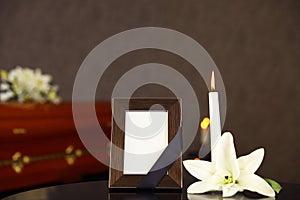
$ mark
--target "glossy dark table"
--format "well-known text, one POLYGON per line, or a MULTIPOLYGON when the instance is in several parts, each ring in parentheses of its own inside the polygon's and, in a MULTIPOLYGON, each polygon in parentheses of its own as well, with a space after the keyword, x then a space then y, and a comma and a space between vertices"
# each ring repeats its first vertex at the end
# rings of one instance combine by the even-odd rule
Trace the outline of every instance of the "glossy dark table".
MULTIPOLYGON (((107 181, 94 181, 92 182, 86 182, 54 186, 37 189, 17 194, 5 198, 2 200, 70 200, 94 200, 92 199, 99 200, 151 200, 165 199, 178 200, 184 200, 188 199, 195 200, 222 199, 221 194, 219 193, 210 193, 202 195, 189 195, 189 198, 186 192, 186 185, 181 192, 172 192, 148 193, 115 193, 109 192, 107 185, 108 185, 107 181)), ((282 184, 283 188, 284 188, 276 198, 276 199, 281 200, 296 200, 300 199, 300 184, 282 184)), ((241 193, 234 196, 226 199, 233 199, 240 200, 253 199, 246 196, 241 193)), ((267 199, 275 199, 273 198, 259 198, 264 200, 267 199)))

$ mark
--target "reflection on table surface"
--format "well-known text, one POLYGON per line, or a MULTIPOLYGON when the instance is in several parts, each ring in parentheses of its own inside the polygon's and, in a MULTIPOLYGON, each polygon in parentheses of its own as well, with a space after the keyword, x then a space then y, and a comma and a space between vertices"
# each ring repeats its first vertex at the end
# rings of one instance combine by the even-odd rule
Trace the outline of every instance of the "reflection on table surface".
MULTIPOLYGON (((180 200, 184 199, 193 200, 202 200, 223 199, 220 193, 198 194, 186 194, 181 192, 163 193, 140 192, 138 193, 113 193, 107 192, 107 199, 110 200, 158 200, 163 199, 180 200)), ((57 194, 62 195, 62 193, 55 187, 44 188, 25 192, 6 198, 6 200, 35 200, 33 199, 45 200, 62 199, 62 196, 57 197, 57 194)), ((81 199, 86 197, 79 195, 75 190, 73 194, 67 191, 63 198, 81 199)), ((226 199, 227 200, 250 200, 254 198, 249 198, 242 194, 238 194, 234 196, 226 199)), ((272 200, 276 198, 260 198, 260 200, 272 200)), ((97 193, 93 199, 97 199, 97 193)), ((101 191, 100 186, 99 188, 99 194, 101 191)), ((103 198, 100 199, 106 199, 104 195, 103 198)), ((102 194, 106 193, 104 190, 102 194)))
POLYGON ((5 198, 5 199, 18 200, 26 200, 33 199, 48 200, 51 192, 55 192, 55 187, 50 187, 48 188, 37 189, 35 190, 29 191, 14 195, 10 197, 5 198))
MULTIPOLYGON (((216 192, 204 194, 195 195, 190 194, 186 194, 186 185, 181 192, 173 192, 169 191, 165 192, 157 192, 153 193, 149 192, 127 193, 123 192, 109 192, 108 187, 107 181, 94 181, 92 182, 86 182, 73 184, 69 184, 49 187, 33 190, 13 195, 3 199, 6 200, 61 200, 70 199, 75 200, 79 199, 96 200, 157 200, 169 199, 174 200, 204 200, 219 199, 223 199, 220 192, 216 192)), ((300 184, 283 184, 283 189, 276 199, 278 200, 285 199, 299 199, 300 184)), ((226 200, 245 200, 256 199, 246 196, 240 193, 230 198, 226 198, 226 200)), ((258 198, 264 200, 271 200, 276 198, 258 198)))
MULTIPOLYGON (((222 194, 191 194, 187 194, 187 198, 190 200, 202 200, 223 199, 221 195, 222 194)), ((247 197, 243 194, 242 193, 238 193, 232 197, 227 197, 226 200, 253 200, 253 198, 247 197)), ((271 197, 268 197, 264 198, 258 198, 261 200, 274 200, 276 199, 271 197)))
MULTIPOLYGON (((109 193, 108 195, 108 199, 111 200, 158 200, 163 199, 180 200, 184 199, 193 200, 216 200, 220 199, 220 200, 224 199, 221 194, 221 193, 198 194, 194 194, 176 193, 138 193, 140 194, 134 193, 109 193)), ((244 194, 240 193, 228 198, 225 199, 227 200, 252 200, 255 198, 246 197, 244 194)), ((261 200, 275 200, 275 198, 271 198, 265 197, 267 198, 258 198, 261 200)))

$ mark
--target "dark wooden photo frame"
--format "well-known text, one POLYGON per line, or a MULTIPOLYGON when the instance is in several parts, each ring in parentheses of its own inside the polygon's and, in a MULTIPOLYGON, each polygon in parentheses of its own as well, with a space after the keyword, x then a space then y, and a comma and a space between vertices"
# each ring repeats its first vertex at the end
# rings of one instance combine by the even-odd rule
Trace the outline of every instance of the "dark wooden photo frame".
MULTIPOLYGON (((116 98, 118 99, 113 99, 112 106, 113 117, 112 122, 112 126, 111 143, 114 145, 111 145, 110 157, 109 180, 109 188, 112 189, 136 189, 138 185, 146 175, 126 175, 123 173, 124 151, 124 142, 125 132, 124 134, 125 126, 125 112, 129 110, 137 110, 149 110, 152 106, 152 111, 155 105, 154 110, 164 110, 168 112, 168 143, 172 140, 181 126, 181 100, 176 98, 136 98, 126 99, 116 98), (118 125, 116 122, 117 119, 118 125)), ((182 189, 182 155, 180 155, 178 159, 173 163, 171 167, 166 174, 155 188, 156 189, 182 189)))

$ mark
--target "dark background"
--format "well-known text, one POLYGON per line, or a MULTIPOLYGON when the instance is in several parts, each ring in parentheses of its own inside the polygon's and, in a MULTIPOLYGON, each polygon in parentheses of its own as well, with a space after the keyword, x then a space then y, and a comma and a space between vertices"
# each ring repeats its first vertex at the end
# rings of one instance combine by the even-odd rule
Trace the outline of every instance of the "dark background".
MULTIPOLYGON (((148 26, 164 27, 176 30, 188 35, 199 42, 208 52, 214 60, 220 70, 226 89, 228 110, 224 130, 230 130, 235 136, 236 147, 238 155, 246 154, 259 147, 264 147, 266 151, 265 159, 258 174, 284 182, 293 182, 300 183, 299 141, 300 137, 300 82, 299 78, 300 72, 300 2, 296 0, 277 1, 265 0, 241 1, 237 0, 231 1, 179 1, 175 0, 163 1, 129 0, 125 1, 71 0, 54 1, 48 0, 9 1, 0 0, 0 68, 10 69, 18 65, 25 67, 40 68, 46 73, 53 74, 55 83, 60 86, 60 93, 64 100, 71 100, 72 89, 75 76, 78 69, 85 56, 100 42, 115 34, 132 28, 148 26)), ((207 107, 207 90, 200 76, 195 76, 191 67, 173 54, 159 51, 146 50, 123 56, 115 61, 109 69, 106 78, 99 86, 104 88, 102 93, 98 92, 97 99, 104 100, 110 99, 110 92, 114 84, 125 71, 138 64, 150 62, 160 62, 178 69, 185 69, 185 74, 195 87, 202 108, 207 107)), ((150 93, 163 95, 168 92, 166 88, 148 85, 137 91, 136 95, 144 95, 150 93)), ((203 116, 207 116, 207 108, 200 111, 203 116)))

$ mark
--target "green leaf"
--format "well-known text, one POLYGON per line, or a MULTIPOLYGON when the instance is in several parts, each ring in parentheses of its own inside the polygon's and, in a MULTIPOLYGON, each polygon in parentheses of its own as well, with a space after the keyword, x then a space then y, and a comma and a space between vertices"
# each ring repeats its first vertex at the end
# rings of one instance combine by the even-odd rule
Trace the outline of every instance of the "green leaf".
POLYGON ((269 184, 270 184, 270 185, 277 194, 282 190, 282 186, 277 182, 273 180, 268 178, 264 178, 265 181, 269 184))

